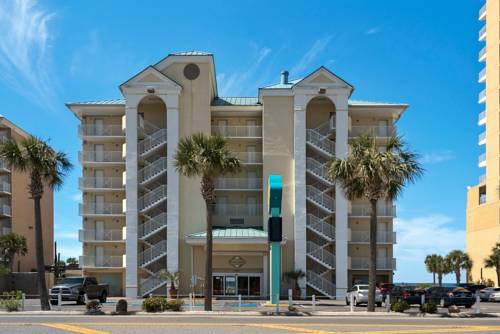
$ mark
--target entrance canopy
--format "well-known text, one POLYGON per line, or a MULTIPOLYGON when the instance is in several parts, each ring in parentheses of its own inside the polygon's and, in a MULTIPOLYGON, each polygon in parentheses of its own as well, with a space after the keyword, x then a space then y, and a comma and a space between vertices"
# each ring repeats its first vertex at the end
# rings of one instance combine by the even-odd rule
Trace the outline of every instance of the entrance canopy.
MULTIPOLYGON (((219 228, 213 230, 213 240, 214 244, 268 244, 268 232, 252 228, 219 228)), ((205 244, 206 236, 206 231, 191 234, 186 236, 186 242, 191 245, 201 245, 205 244)))

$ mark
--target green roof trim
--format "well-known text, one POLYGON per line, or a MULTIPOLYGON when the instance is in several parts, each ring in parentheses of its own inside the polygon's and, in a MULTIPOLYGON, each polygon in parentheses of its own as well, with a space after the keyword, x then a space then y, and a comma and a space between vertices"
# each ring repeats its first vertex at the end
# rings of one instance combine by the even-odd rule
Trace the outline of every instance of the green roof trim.
POLYGON ((125 99, 111 99, 109 100, 87 101, 81 102, 71 102, 65 104, 67 105, 125 105, 126 101, 125 99))
POLYGON ((212 102, 212 106, 257 106, 261 105, 257 97, 216 97, 212 102))
MULTIPOLYGON (((240 239, 249 238, 259 238, 268 239, 268 233, 264 231, 253 228, 228 228, 224 229, 213 229, 213 239, 235 239, 242 238, 240 239)), ((202 239, 206 238, 206 231, 202 232, 199 232, 187 235, 187 238, 197 238, 202 239)))
POLYGON ((365 106, 363 105, 370 106, 407 106, 407 104, 403 103, 383 102, 370 101, 362 100, 355 100, 349 99, 348 104, 352 106, 365 106))
POLYGON ((192 50, 191 51, 187 51, 174 53, 171 53, 171 55, 178 56, 212 56, 213 54, 208 52, 192 50))

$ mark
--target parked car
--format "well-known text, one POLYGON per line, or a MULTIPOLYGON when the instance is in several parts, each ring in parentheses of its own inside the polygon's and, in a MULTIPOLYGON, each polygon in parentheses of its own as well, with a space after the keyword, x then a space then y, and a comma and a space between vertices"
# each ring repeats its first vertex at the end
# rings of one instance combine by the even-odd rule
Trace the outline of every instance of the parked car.
POLYGON ((384 300, 387 295, 391 293, 391 290, 396 286, 392 283, 380 283, 379 286, 378 286, 382 295, 384 300))
POLYGON ((62 301, 76 301, 76 303, 80 305, 85 303, 84 295, 87 294, 88 299, 99 299, 100 303, 105 303, 109 292, 109 288, 108 284, 98 284, 96 277, 66 277, 59 283, 50 289, 49 293, 50 295, 50 303, 53 305, 57 305, 58 301, 58 295, 61 294, 62 301))
POLYGON ((488 301, 495 302, 496 302, 500 301, 500 291, 493 291, 489 296, 488 301))
POLYGON ((425 291, 414 286, 394 286, 390 292, 389 297, 390 295, 390 300, 391 304, 402 300, 406 301, 409 305, 416 304, 421 304, 421 296, 425 291))
POLYGON ((464 288, 468 290, 474 294, 478 291, 483 289, 487 288, 487 286, 483 284, 466 283, 462 283, 457 286, 460 287, 464 288))
MULTIPOLYGON (((351 295, 353 298, 353 302, 355 306, 362 304, 368 304, 368 285, 355 285, 347 290, 346 299, 346 305, 350 305, 351 295)), ((379 289, 376 289, 375 296, 375 301, 377 306, 380 307, 382 304, 382 295, 379 289)))
POLYGON ((464 306, 469 309, 475 303, 475 299, 474 294, 470 291, 462 287, 430 287, 425 290, 425 295, 426 301, 431 302, 435 304, 443 307, 447 307, 453 305, 460 306, 464 306))
POLYGON ((494 293, 499 292, 499 296, 500 294, 500 288, 488 287, 478 291, 481 301, 486 301, 490 300, 490 296, 494 293))

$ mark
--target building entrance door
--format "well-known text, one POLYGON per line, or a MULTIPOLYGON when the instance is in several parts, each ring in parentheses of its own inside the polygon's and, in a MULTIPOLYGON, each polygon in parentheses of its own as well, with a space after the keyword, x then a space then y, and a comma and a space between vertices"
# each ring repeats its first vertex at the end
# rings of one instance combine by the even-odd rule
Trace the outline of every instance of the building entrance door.
POLYGON ((260 296, 261 292, 261 288, 262 274, 258 273, 227 273, 219 274, 213 274, 213 295, 218 296, 234 296, 238 295, 247 296, 260 296))

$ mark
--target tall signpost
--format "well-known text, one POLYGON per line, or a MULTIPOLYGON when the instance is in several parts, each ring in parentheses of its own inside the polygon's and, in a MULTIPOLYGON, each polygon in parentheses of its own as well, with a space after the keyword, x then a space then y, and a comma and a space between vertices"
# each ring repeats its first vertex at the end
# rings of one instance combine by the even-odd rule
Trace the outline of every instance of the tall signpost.
POLYGON ((270 246, 270 300, 271 304, 279 304, 281 273, 281 252, 282 230, 282 219, 281 215, 282 195, 282 177, 279 175, 270 175, 268 181, 268 205, 269 209, 268 228, 268 234, 270 246))

